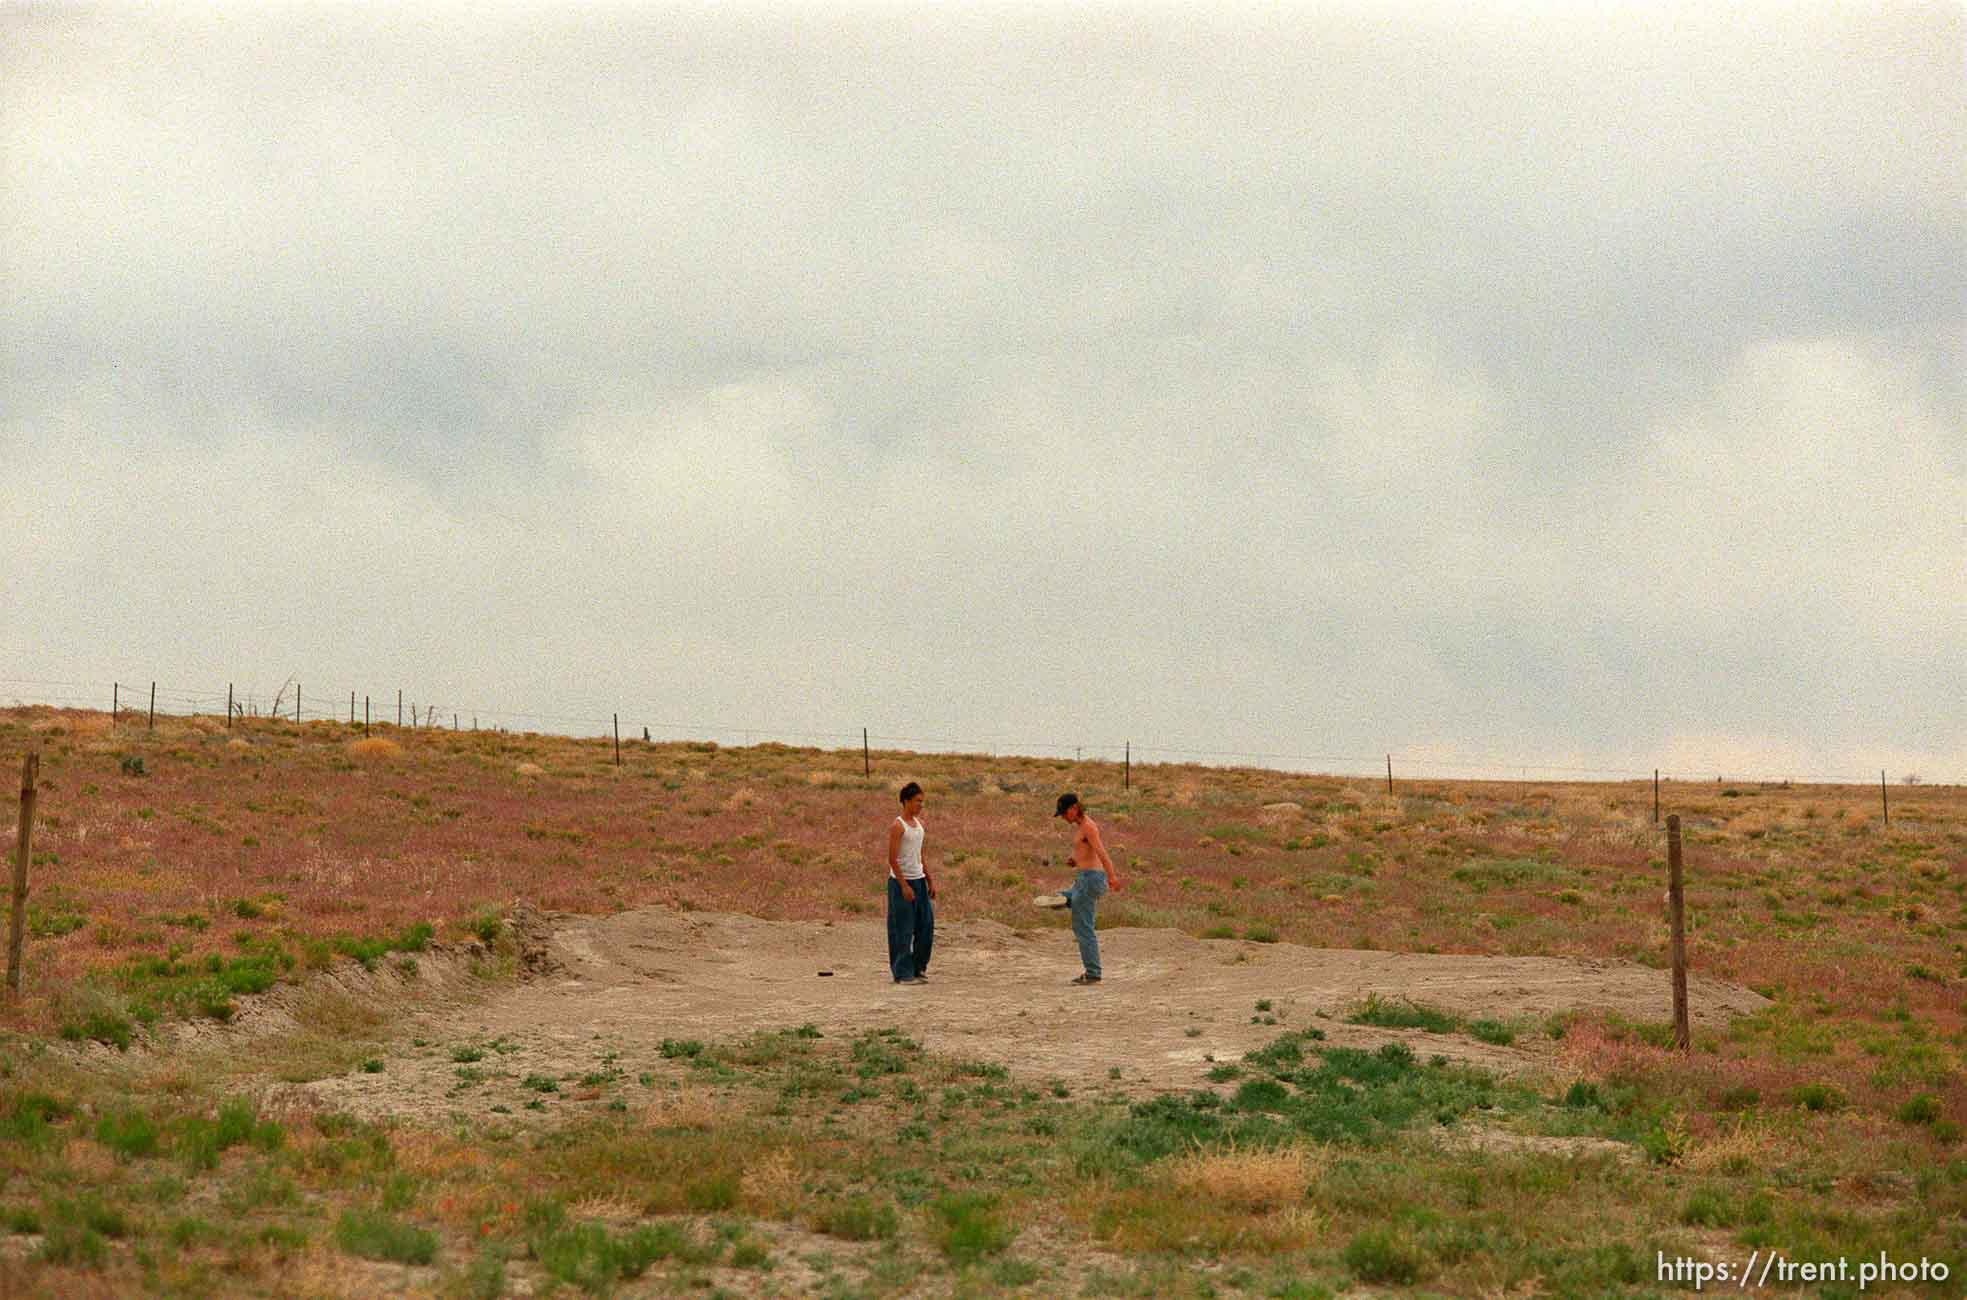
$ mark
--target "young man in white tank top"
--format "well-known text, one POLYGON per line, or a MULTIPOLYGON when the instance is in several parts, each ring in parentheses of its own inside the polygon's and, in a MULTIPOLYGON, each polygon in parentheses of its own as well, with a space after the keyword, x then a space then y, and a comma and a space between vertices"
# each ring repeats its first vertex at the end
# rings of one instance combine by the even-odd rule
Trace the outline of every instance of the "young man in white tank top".
POLYGON ((898 792, 902 810, 889 829, 887 851, 889 871, 887 925, 891 977, 900 985, 924 984, 932 949, 934 930, 933 900, 937 890, 923 860, 924 827, 920 815, 925 799, 920 785, 911 781, 898 792))

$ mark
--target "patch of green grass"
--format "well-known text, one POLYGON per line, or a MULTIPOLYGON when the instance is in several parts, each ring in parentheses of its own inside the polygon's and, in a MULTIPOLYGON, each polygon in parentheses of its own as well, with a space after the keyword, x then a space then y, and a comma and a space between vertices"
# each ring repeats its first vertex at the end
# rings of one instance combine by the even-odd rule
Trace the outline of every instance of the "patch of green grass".
POLYGON ((1934 1125, 1941 1117, 1942 1111, 1939 1099, 1931 1094, 1920 1094, 1911 1098, 1895 1110, 1894 1115, 1900 1122, 1912 1125, 1934 1125))
POLYGON ((741 1190, 739 1177, 733 1172, 719 1171, 690 1181, 684 1188, 684 1203, 695 1213, 712 1213, 730 1210, 738 1204, 741 1190))
POLYGON ((1485 893, 1494 888, 1505 888, 1529 885, 1569 885, 1577 882, 1577 873, 1565 867, 1528 858, 1488 858, 1475 860, 1454 869, 1450 874, 1453 879, 1466 885, 1475 893, 1485 893))
POLYGON ((1388 1228, 1375 1228, 1362 1231, 1351 1238, 1341 1252, 1341 1261, 1362 1281, 1373 1284, 1410 1285, 1422 1276, 1427 1261, 1420 1249, 1408 1238, 1388 1228))
POLYGON ((278 1150, 285 1142, 285 1132, 277 1122, 259 1120, 253 1102, 243 1098, 235 1098, 222 1103, 215 1117, 208 1119, 201 1115, 186 1115, 172 1125, 174 1151, 193 1170, 208 1170, 216 1167, 221 1153, 234 1146, 249 1143, 262 1151, 278 1150))
POLYGON ((141 1111, 126 1107, 102 1115, 98 1121, 95 1135, 98 1142, 124 1160, 143 1158, 156 1154, 159 1146, 159 1130, 154 1121, 141 1111))
POLYGON ((437 1239, 431 1232, 399 1220, 380 1210, 349 1209, 344 1211, 337 1222, 335 1235, 336 1243, 344 1252, 368 1259, 418 1265, 429 1264, 436 1255, 437 1239))
POLYGON ((533 1229, 528 1244, 535 1259, 554 1281, 594 1294, 605 1294, 623 1280, 640 1277, 654 1262, 671 1258, 686 1263, 705 1263, 717 1257, 719 1247, 701 1245, 673 1223, 638 1227, 619 1235, 612 1234, 602 1225, 590 1222, 566 1223, 563 1209, 557 1216, 550 1213, 533 1229))
POLYGON ((60 1028, 60 1036, 67 1041, 94 1041, 126 1051, 132 1042, 134 1026, 129 1017, 104 1009, 96 1009, 86 1013, 78 1019, 66 1022, 60 1028))
POLYGON ((1529 1112, 1547 1105, 1526 1086, 1437 1060, 1422 1064, 1404 1043, 1388 1043, 1376 1051, 1319 1046, 1306 1053, 1307 1034, 1287 1034, 1267 1048, 1245 1056, 1245 1065, 1260 1061, 1270 1077, 1245 1081, 1231 1102, 1208 1090, 1183 1096, 1165 1095, 1131 1105, 1124 1115, 1103 1117, 1080 1129, 1074 1161, 1083 1172, 1148 1163, 1189 1149, 1271 1145, 1298 1140, 1379 1146, 1395 1131, 1417 1123, 1449 1124, 1474 1111, 1529 1112), (1294 1050, 1302 1063, 1291 1062, 1294 1050))
POLYGON ((937 1197, 929 1206, 934 1219, 931 1235, 945 1256, 960 1266, 1003 1251, 1016 1236, 1016 1231, 998 1213, 996 1196, 978 1192, 955 1192, 937 1197))
POLYGON ((51 1122, 65 1119, 73 1113, 73 1106, 66 1102, 41 1092, 27 1091, 12 1096, 0 1111, 0 1137, 28 1146, 38 1145, 49 1136, 51 1122))
POLYGON ((1348 1023, 1390 1028, 1414 1028, 1436 1033, 1452 1033, 1460 1026, 1459 1018, 1449 1013, 1411 1001, 1386 999, 1372 993, 1359 1009, 1347 1017, 1348 1023))
POLYGON ((480 1248, 459 1284, 459 1289, 465 1300, 495 1300, 504 1295, 508 1284, 506 1271, 507 1251, 502 1243, 486 1242, 480 1248))
POLYGON ((828 1235, 854 1241, 887 1240, 894 1238, 899 1230, 899 1217, 893 1204, 863 1195, 852 1195, 827 1203, 814 1215, 817 1230, 828 1235))

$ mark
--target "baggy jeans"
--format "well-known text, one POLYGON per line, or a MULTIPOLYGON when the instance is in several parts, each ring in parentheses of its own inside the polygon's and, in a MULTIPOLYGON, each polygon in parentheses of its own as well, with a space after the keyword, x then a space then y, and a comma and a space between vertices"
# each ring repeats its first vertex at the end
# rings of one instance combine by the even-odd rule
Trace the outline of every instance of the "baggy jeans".
POLYGON ((899 883, 891 875, 888 880, 887 932, 891 974, 896 981, 907 980, 925 972, 930 960, 934 934, 934 915, 926 879, 916 879, 909 882, 914 899, 904 900, 899 883))
POLYGON ((1086 975, 1100 979, 1102 975, 1095 924, 1097 901, 1108 892, 1107 876, 1103 870, 1091 869, 1078 872, 1071 887, 1066 891, 1069 901, 1072 931, 1077 941, 1086 975))

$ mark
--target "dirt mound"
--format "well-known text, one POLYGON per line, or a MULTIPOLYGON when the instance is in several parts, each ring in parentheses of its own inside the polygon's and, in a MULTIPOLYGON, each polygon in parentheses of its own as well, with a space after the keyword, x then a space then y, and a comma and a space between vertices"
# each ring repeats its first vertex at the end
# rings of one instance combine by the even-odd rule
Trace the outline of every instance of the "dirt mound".
MULTIPOLYGON (((1538 1068, 1555 1046, 1541 1034, 1499 1046, 1464 1035, 1344 1024, 1343 1017, 1370 995, 1419 1002, 1468 1018, 1540 1017, 1567 1011, 1606 1011, 1653 1022, 1670 1018, 1670 989, 1665 972, 1621 961, 1387 953, 1199 939, 1174 931, 1119 928, 1101 932, 1108 980, 1093 989, 1068 985, 1080 966, 1064 917, 1042 916, 1022 930, 983 920, 939 924, 929 984, 897 987, 887 974, 885 930, 879 922, 774 922, 736 915, 645 909, 603 917, 546 915, 521 907, 510 920, 524 963, 536 977, 484 1000, 421 1011, 400 1032, 419 1049, 400 1048, 386 1069, 307 1084, 321 1102, 367 1114, 472 1115, 489 1110, 497 1091, 459 1089, 452 1045, 496 1042, 498 1068, 515 1078, 579 1072, 604 1057, 623 1066, 663 1068, 659 1048, 665 1039, 726 1040, 810 1023, 832 1036, 897 1025, 931 1051, 1005 1066, 1020 1078, 1145 1093, 1203 1086, 1208 1071, 1293 1029, 1318 1026, 1332 1044, 1368 1047, 1403 1040, 1415 1050, 1509 1074, 1538 1068)), ((1768 1004, 1752 991, 1697 976, 1689 982, 1695 1022, 1714 1026, 1768 1004)))

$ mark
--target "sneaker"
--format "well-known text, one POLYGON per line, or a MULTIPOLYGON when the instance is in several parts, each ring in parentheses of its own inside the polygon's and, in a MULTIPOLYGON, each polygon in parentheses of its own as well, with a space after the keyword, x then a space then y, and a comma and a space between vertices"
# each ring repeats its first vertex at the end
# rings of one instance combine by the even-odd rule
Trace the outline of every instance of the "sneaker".
POLYGON ((1094 985, 1102 982, 1101 977, 1087 974, 1083 974, 1069 982, 1076 986, 1094 985))
POLYGON ((1034 905, 1042 908, 1059 909, 1070 906, 1070 896, 1062 891, 1038 895, 1033 900, 1034 905))
POLYGON ((914 982, 919 983, 925 983, 929 982, 926 973, 918 973, 915 977, 914 982))
POLYGON ((910 977, 910 978, 895 980, 894 983, 898 985, 911 985, 927 982, 919 977, 910 977))

